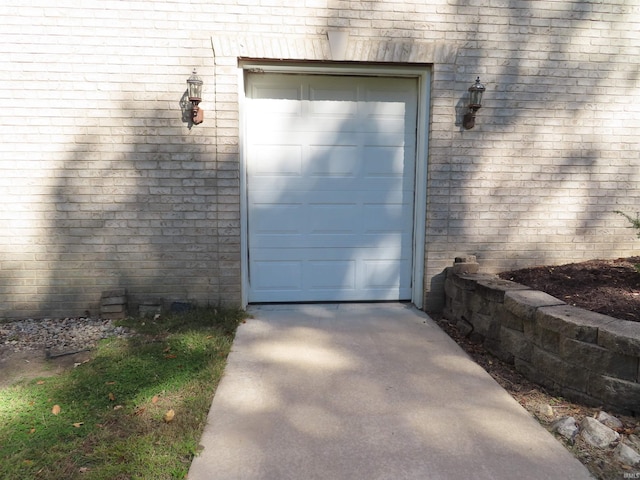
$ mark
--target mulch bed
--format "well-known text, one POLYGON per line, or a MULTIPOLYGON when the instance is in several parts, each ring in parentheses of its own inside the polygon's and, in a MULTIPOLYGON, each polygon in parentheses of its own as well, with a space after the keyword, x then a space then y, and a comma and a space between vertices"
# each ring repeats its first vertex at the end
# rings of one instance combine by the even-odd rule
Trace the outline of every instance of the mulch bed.
POLYGON ((596 260, 557 266, 542 266, 501 273, 500 278, 512 281, 549 294, 571 305, 624 320, 640 322, 640 256, 610 260, 596 260))

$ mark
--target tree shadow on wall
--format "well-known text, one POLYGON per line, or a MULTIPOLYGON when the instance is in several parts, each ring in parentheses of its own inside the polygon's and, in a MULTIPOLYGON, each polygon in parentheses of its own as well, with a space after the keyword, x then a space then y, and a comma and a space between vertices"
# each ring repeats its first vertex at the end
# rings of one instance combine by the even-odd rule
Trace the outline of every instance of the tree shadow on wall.
POLYGON ((54 215, 49 220, 48 234, 41 240, 46 246, 47 279, 42 282, 47 294, 40 310, 61 315, 79 314, 87 310, 97 314, 101 293, 116 288, 126 288, 133 307, 141 300, 163 301, 187 300, 194 294, 209 297, 214 304, 220 301, 215 281, 217 253, 216 239, 216 171, 204 166, 208 155, 203 146, 191 141, 187 135, 166 135, 163 131, 179 130, 186 113, 182 108, 182 118, 169 118, 166 111, 144 111, 144 116, 132 105, 125 105, 117 116, 136 119, 137 125, 106 136, 98 126, 87 128, 102 132, 77 137, 74 150, 56 173, 57 183, 53 189, 54 215))
MULTIPOLYGON (((472 159, 464 165, 452 165, 452 192, 475 188, 477 195, 491 198, 497 213, 491 219, 491 234, 478 237, 478 222, 470 221, 478 216, 477 197, 459 196, 463 205, 456 206, 454 222, 460 226, 451 240, 483 258, 503 263, 508 257, 512 268, 529 250, 541 263, 558 260, 567 255, 584 255, 584 251, 552 251, 547 246, 561 237, 587 245, 603 245, 603 237, 614 233, 614 225, 624 226, 614 215, 613 211, 631 202, 629 192, 637 187, 640 177, 637 171, 630 173, 620 145, 611 144, 611 149, 620 154, 619 160, 609 149, 603 132, 615 133, 623 125, 616 116, 631 114, 620 112, 606 96, 612 86, 637 88, 640 72, 625 59, 623 47, 609 55, 608 70, 603 64, 584 62, 574 47, 571 31, 579 44, 579 36, 605 22, 613 43, 616 28, 625 28, 627 12, 622 9, 604 19, 591 2, 565 2, 561 9, 548 10, 542 5, 512 0, 498 10, 511 21, 498 21, 494 26, 488 21, 467 22, 466 40, 470 46, 456 72, 456 83, 461 86, 471 83, 477 73, 488 85, 478 119, 482 132, 465 134, 470 140, 476 137, 472 159), (520 252, 498 251, 496 245, 521 244, 520 252), (624 72, 618 65, 630 65, 624 72), (629 187, 615 189, 614 184, 629 187), (496 156, 496 148, 504 152, 496 156), (470 50, 473 44, 479 51, 470 50), (500 57, 492 52, 503 52, 500 57)), ((464 1, 458 0, 455 13, 471 20, 478 10, 464 1)), ((625 240, 618 236, 606 247, 612 251, 625 240)), ((489 14, 497 14, 495 7, 489 14)))

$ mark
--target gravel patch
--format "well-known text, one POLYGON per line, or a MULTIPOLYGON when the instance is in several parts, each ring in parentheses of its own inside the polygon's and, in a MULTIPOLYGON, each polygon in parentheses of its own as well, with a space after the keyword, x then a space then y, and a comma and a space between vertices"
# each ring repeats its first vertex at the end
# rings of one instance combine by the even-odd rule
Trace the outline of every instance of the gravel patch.
POLYGON ((44 351, 47 356, 53 356, 69 354, 94 348, 99 340, 111 337, 118 337, 131 336, 132 334, 127 328, 115 325, 111 320, 80 317, 81 318, 47 319, 29 319, 0 323, 0 349, 16 352, 22 352, 38 350, 44 351))

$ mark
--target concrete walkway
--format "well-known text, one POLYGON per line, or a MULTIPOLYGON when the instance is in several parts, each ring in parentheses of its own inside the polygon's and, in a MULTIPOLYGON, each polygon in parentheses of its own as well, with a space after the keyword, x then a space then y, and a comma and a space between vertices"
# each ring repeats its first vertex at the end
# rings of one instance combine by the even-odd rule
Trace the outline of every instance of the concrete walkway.
POLYGON ((239 328, 227 369, 215 396, 201 443, 205 450, 192 463, 188 480, 283 480, 287 479, 368 480, 505 479, 563 480, 592 478, 585 468, 480 367, 471 360, 431 319, 411 306, 396 303, 384 304, 344 304, 253 307, 249 312, 255 317, 239 328))

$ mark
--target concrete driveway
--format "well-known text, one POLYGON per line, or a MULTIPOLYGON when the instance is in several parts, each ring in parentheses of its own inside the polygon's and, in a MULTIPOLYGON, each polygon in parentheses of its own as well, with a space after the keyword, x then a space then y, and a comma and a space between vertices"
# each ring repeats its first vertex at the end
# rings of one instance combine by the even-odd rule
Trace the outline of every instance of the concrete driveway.
POLYGON ((560 480, 592 478, 586 469, 426 315, 409 305, 397 303, 367 304, 332 304, 259 306, 249 309, 253 317, 239 328, 225 374, 216 393, 201 443, 205 450, 192 462, 189 480, 380 479, 477 479, 498 480, 505 479, 560 480))

